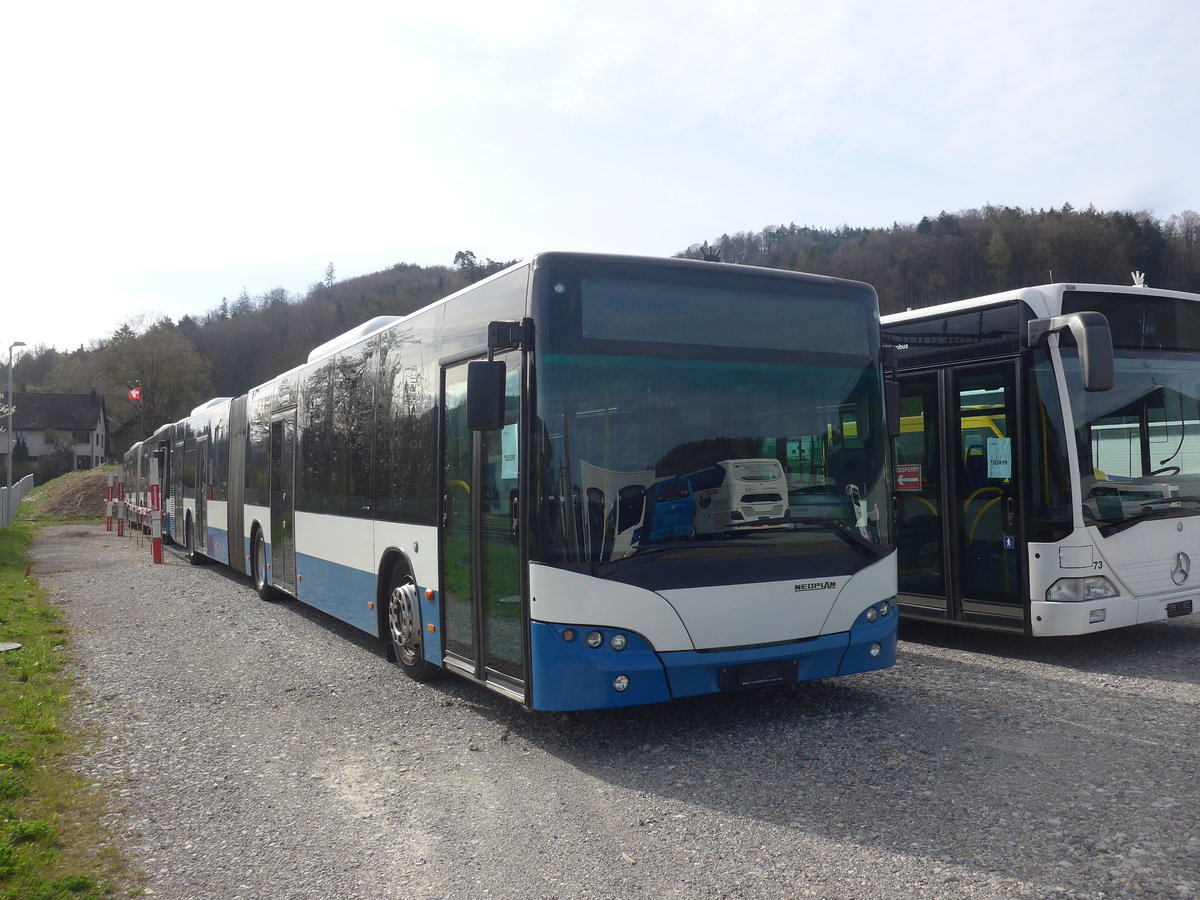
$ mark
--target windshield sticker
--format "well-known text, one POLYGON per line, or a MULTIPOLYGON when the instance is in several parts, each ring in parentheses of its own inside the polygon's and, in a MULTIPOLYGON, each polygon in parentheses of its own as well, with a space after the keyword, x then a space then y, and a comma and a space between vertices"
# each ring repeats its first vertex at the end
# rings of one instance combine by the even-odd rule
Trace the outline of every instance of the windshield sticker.
POLYGON ((987 478, 1010 478, 1012 474, 1011 461, 1011 439, 1007 438, 989 437, 987 441, 987 459, 988 467, 987 478))
POLYGON ((505 425, 502 431, 502 461, 500 478, 505 479, 516 479, 518 475, 518 424, 505 425))

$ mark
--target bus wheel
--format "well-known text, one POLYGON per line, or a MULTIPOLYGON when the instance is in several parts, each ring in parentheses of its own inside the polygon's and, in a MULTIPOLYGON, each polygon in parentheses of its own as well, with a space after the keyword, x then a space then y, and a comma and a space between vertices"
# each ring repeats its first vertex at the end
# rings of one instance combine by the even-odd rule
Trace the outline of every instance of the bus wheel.
POLYGON ((388 598, 386 622, 388 639, 395 661, 407 675, 417 681, 426 681, 436 676, 441 670, 422 657, 422 636, 419 615, 419 603, 417 587, 412 578, 400 567, 395 567, 392 573, 388 598))
POLYGON ((261 530, 256 528, 253 534, 251 560, 253 581, 257 592, 261 599, 265 601, 274 601, 280 599, 280 593, 267 583, 267 574, 265 541, 261 530))
POLYGON ((205 560, 204 556, 197 551, 194 527, 192 520, 189 517, 186 527, 186 545, 188 562, 193 565, 202 565, 205 560))

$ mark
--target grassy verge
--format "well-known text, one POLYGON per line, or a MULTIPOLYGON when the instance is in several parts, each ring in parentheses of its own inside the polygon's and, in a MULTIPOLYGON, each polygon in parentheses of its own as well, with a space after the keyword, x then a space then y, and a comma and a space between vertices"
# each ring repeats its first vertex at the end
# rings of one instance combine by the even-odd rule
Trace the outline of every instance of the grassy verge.
POLYGON ((71 755, 79 750, 81 738, 69 725, 71 677, 65 665, 69 637, 59 614, 47 600, 36 579, 27 576, 33 525, 19 517, 16 526, 0 530, 0 643, 20 643, 20 649, 0 652, 0 900, 89 900, 113 897, 122 870, 120 856, 107 848, 101 826, 104 798, 70 768, 71 755))

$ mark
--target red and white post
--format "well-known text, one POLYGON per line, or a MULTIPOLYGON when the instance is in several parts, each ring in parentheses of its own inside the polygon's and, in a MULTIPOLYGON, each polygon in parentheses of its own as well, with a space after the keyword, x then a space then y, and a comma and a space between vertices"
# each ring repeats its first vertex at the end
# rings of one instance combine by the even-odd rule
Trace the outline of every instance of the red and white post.
POLYGON ((124 535, 125 524, 124 481, 118 481, 117 488, 118 498, 116 502, 117 522, 117 534, 119 538, 124 535))
POLYGON ((113 500, 115 472, 110 471, 107 476, 106 499, 105 505, 106 513, 106 531, 112 532, 113 528, 113 500))
POLYGON ((160 485, 158 475, 158 463, 156 459, 150 459, 150 496, 151 540, 153 562, 160 565, 163 561, 162 540, 162 521, 160 485))

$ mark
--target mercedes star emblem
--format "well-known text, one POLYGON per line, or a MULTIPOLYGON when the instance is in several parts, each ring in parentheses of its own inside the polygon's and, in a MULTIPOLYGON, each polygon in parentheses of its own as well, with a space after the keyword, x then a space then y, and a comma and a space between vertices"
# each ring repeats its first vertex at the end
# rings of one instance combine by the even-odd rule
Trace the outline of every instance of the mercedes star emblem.
POLYGON ((1191 563, 1189 556, 1185 553, 1181 551, 1175 554, 1172 565, 1171 572, 1171 577, 1175 584, 1182 585, 1189 579, 1191 563))

